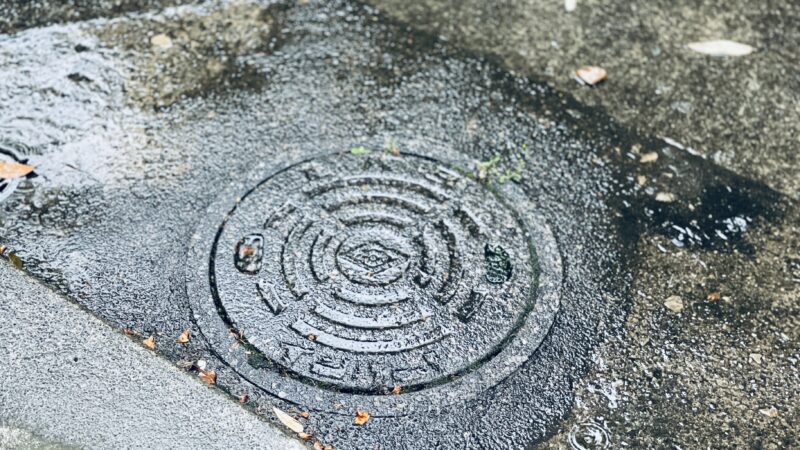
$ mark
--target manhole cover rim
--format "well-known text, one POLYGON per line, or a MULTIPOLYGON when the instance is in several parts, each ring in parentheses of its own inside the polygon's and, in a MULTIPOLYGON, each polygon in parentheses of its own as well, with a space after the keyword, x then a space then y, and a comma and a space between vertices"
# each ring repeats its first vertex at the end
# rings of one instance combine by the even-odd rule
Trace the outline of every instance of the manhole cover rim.
MULTIPOLYGON (((333 413, 349 414, 353 407, 368 408, 375 417, 404 415, 420 409, 429 410, 473 398, 503 381, 528 362, 549 332, 559 308, 562 274, 561 258, 554 238, 548 226, 534 212, 535 208, 519 187, 507 182, 493 187, 514 212, 523 221, 537 257, 539 284, 534 305, 514 337, 495 355, 478 368, 449 382, 398 395, 376 395, 339 392, 320 388, 270 369, 256 368, 249 364, 246 351, 217 312, 209 278, 211 258, 216 239, 238 202, 257 187, 261 182, 295 166, 317 159, 340 155, 347 156, 346 146, 334 146, 327 151, 320 152, 317 145, 317 151, 295 159, 287 164, 276 164, 271 167, 265 166, 246 174, 242 180, 232 182, 213 202, 199 222, 186 254, 186 287, 193 316, 211 351, 223 362, 248 381, 265 392, 286 401, 333 413), (507 360, 512 352, 518 360, 510 366, 507 360)), ((403 156, 417 157, 455 167, 467 167, 470 163, 469 158, 448 149, 440 148, 431 149, 431 143, 425 142, 426 151, 403 152, 403 156)))

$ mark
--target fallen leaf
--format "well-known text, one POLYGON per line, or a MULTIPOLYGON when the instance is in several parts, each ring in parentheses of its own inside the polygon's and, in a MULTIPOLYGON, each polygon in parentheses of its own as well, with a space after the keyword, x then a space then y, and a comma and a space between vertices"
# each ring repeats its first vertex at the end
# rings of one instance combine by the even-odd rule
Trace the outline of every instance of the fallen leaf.
POLYGON ((307 336, 307 339, 312 341, 316 340, 316 336, 313 334, 311 334, 307 336))
POLYGON ((297 434, 299 438, 304 440, 308 440, 312 438, 312 435, 304 432, 301 432, 297 434))
POLYGON ((323 449, 324 450, 334 450, 332 445, 328 445, 326 444, 323 449))
POLYGON ((659 156, 657 152, 651 152, 643 154, 640 157, 640 163, 649 163, 657 161, 659 156))
POLYGON ((594 86, 606 79, 607 75, 607 71, 601 67, 593 66, 584 66, 576 69, 576 74, 579 80, 586 84, 590 86, 594 86))
POLYGON ((276 416, 282 424, 283 424, 288 428, 296 433, 303 433, 304 429, 303 425, 298 421, 292 417, 288 414, 281 410, 276 407, 273 407, 273 411, 276 416))
POLYGON ((676 199, 675 195, 671 193, 665 192, 660 192, 656 194, 655 199, 656 201, 664 203, 671 203, 675 201, 676 199))
POLYGON ((179 343, 184 344, 189 342, 190 332, 188 329, 185 329, 177 339, 176 342, 179 343))
POLYGON ((239 397, 239 402, 241 403, 245 403, 247 402, 249 398, 248 394, 241 394, 239 397))
POLYGON ((358 410, 357 409, 356 414, 354 421, 354 424, 359 425, 363 425, 368 421, 370 417, 368 413, 364 411, 358 410))
POLYGON ((0 179, 10 180, 22 177, 27 175, 32 172, 35 168, 32 166, 15 162, 0 161, 0 179))
POLYGON ((401 386, 399 385, 395 385, 392 390, 392 393, 396 395, 401 393, 401 386))
POLYGON ((7 257, 10 262, 14 265, 16 269, 22 269, 23 265, 23 262, 15 252, 10 252, 7 257))
POLYGON ((710 40, 708 41, 696 42, 688 44, 688 48, 696 52, 712 56, 743 56, 752 53, 755 49, 748 45, 728 40, 710 40))
POLYGON ((319 441, 315 441, 313 445, 313 448, 316 450, 323 450, 323 446, 321 442, 319 441))
POLYGON ((682 299, 680 296, 675 295, 667 298, 664 305, 673 312, 678 313, 682 311, 684 307, 682 299))
POLYGON ((162 49, 169 49, 172 45, 172 41, 170 37, 165 34, 158 34, 151 37, 150 42, 153 46, 158 47, 162 49))
POLYGON ((778 417, 778 410, 774 407, 769 407, 771 408, 763 409, 759 410, 760 413, 766 416, 773 418, 778 417))
POLYGON ((155 339, 153 335, 151 335, 151 336, 144 340, 143 339, 143 344, 148 348, 152 350, 156 348, 156 344, 155 339))
POLYGON ((123 330, 122 330, 124 334, 130 336, 141 337, 141 334, 138 332, 130 328, 123 328, 123 330))
POLYGON ((200 376, 199 374, 200 379, 208 384, 212 385, 216 384, 216 376, 217 376, 215 371, 210 371, 202 370, 201 368, 200 372, 200 376))
POLYGON ((308 418, 310 415, 309 413, 304 411, 298 414, 299 416, 304 418, 308 418))
POLYGON ((715 302, 720 300, 721 298, 721 293, 718 291, 710 293, 707 296, 707 300, 711 302, 715 302))

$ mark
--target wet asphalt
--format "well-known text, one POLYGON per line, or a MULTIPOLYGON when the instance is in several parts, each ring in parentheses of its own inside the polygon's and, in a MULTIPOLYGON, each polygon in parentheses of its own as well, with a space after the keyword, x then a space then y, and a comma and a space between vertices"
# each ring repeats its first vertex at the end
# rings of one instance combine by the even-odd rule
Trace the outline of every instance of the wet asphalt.
MULTIPOLYGON (((27 158, 37 171, 2 202, 1 242, 22 259, 25 270, 116 328, 156 337, 156 351, 194 376, 198 359, 217 373, 217 386, 235 398, 247 393, 247 407, 274 422, 270 407, 310 412, 303 425, 320 441, 341 448, 517 448, 560 439, 578 446, 584 429, 615 443, 627 440, 602 418, 580 412, 586 389, 607 392, 608 387, 583 382, 606 364, 595 351, 613 341, 627 349, 632 317, 652 323, 654 315, 639 312, 636 298, 664 294, 644 294, 640 283, 650 275, 642 267, 671 264, 663 255, 736 262, 757 259, 765 244, 752 236, 768 236, 795 217, 790 198, 760 182, 745 178, 672 141, 633 132, 601 110, 589 107, 534 78, 518 78, 487 57, 467 51, 380 14, 370 7, 344 2, 301 4, 214 2, 24 30, 0 37, 4 92, 0 93, 0 133, 19 158, 27 158), (475 183, 501 192, 518 209, 544 223, 554 237, 556 253, 540 252, 547 263, 560 259, 559 310, 543 341, 510 376, 465 398, 447 403, 448 383, 407 396, 409 405, 376 413, 364 427, 352 424, 355 411, 375 409, 375 399, 358 398, 346 391, 305 399, 314 390, 295 391, 292 375, 270 365, 232 363, 224 345, 236 344, 224 331, 203 327, 193 282, 207 255, 192 249, 203 243, 237 195, 286 165, 322 153, 352 154, 355 148, 368 148, 367 162, 391 159, 394 151, 421 154, 444 161, 475 183), (174 342, 185 328, 192 333, 188 345, 174 342), (424 406, 425 414, 407 413, 424 406)), ((649 415, 645 410, 633 421, 645 435, 649 415)), ((665 370, 650 366, 642 371, 660 380, 665 370)), ((675 336, 669 325, 655 324, 660 333, 675 336)), ((663 392, 658 385, 643 389, 663 392)))

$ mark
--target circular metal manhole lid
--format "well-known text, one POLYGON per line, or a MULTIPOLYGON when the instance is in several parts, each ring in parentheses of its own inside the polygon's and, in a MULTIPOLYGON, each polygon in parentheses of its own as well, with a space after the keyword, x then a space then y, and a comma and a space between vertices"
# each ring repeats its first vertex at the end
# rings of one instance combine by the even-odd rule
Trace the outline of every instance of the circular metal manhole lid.
POLYGON ((470 398, 503 380, 530 357, 548 331, 558 307, 560 260, 550 231, 527 209, 514 208, 525 198, 510 187, 495 191, 462 175, 449 164, 423 155, 356 155, 346 152, 316 156, 275 171, 235 198, 223 198, 211 208, 210 220, 201 225, 189 257, 189 293, 198 324, 218 355, 248 380, 283 399, 332 411, 348 399, 357 405, 369 404, 375 414, 394 415, 470 398), (394 386, 401 386, 405 396, 387 396, 394 386))

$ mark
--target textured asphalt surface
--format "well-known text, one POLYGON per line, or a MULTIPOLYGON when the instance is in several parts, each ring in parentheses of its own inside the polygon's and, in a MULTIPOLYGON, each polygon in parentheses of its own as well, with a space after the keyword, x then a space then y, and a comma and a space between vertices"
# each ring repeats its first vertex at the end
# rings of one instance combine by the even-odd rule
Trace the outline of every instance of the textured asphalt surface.
MULTIPOLYGON (((550 220, 591 240, 561 242, 587 292, 598 272, 586 260, 623 269, 625 283, 611 282, 609 305, 593 299, 560 318, 590 332, 555 334, 550 339, 580 350, 562 357, 561 369, 571 368, 569 376, 531 385, 559 399, 533 411, 538 429, 518 432, 505 414, 488 402, 476 413, 515 447, 534 434, 540 448, 793 448, 797 446, 800 345, 800 253, 797 162, 798 92, 794 49, 799 17, 795 5, 739 2, 629 2, 615 6, 587 0, 567 14, 561 2, 517 0, 496 5, 478 1, 429 0, 413 2, 372 1, 389 15, 454 45, 430 39, 356 7, 317 11, 315 2, 298 1, 308 9, 248 2, 162 10, 162 6, 185 2, 101 1, 65 9, 42 1, 10 3, 10 14, 0 21, 3 77, 12 88, 0 92, 0 133, 26 148, 42 174, 3 205, 2 239, 21 255, 28 271, 117 327, 158 334, 158 352, 180 365, 209 355, 197 338, 187 346, 172 344, 179 331, 192 325, 182 296, 184 240, 213 196, 192 197, 200 185, 216 196, 225 177, 241 177, 259 163, 236 154, 273 155, 262 147, 266 136, 277 141, 365 142, 378 148, 395 134, 414 142, 414 130, 444 139, 475 133, 473 158, 487 161, 498 147, 505 156, 495 175, 518 168, 520 136, 502 134, 504 113, 513 116, 518 101, 540 127, 520 184, 545 188, 553 198, 550 220), (726 37, 754 45, 758 52, 743 58, 711 58, 687 52, 686 42, 726 37), (531 77, 539 99, 529 103, 528 93, 515 90, 485 91, 479 73, 494 81, 505 68, 531 77), (576 84, 570 71, 586 63, 609 68, 610 78, 595 90, 576 84), (149 41, 157 33, 168 33, 174 45, 158 47, 149 41), (484 110, 464 98, 480 98, 500 108, 484 110), (128 222, 130 235, 109 233, 128 222), (479 120, 458 115, 473 107, 479 120), (441 50, 465 46, 472 54, 441 50), (657 162, 639 162, 655 151, 657 162), (670 203, 653 200, 666 191, 670 203), (475 57, 485 54, 496 66, 475 57)), ((36 416, 50 417, 45 403, 9 409, 0 436, 42 444, 82 442, 52 432, 36 416)), ((263 417, 272 401, 221 368, 221 384, 232 394, 252 392, 251 406, 263 417)), ((347 423, 333 423, 310 421, 331 439, 361 432, 347 423)), ((442 447, 476 442, 442 427, 442 447)), ((19 373, 42 369, 37 361, 14 354, 19 373)), ((30 283, 20 272, 3 270, 3 284, 30 283)), ((137 354, 148 353, 116 332, 109 332, 137 354)), ((132 413, 119 420, 136 430, 142 418, 132 413)), ((192 387, 197 375, 173 369, 167 377, 182 375, 192 387)), ((73 321, 53 326, 53 334, 69 334, 73 321)), ((78 388, 65 391, 79 399, 86 397, 78 388)), ((30 386, 48 386, 37 374, 30 386)))
POLYGON ((0 448, 154 448, 262 448, 301 449, 306 447, 261 420, 224 394, 189 375, 140 345, 137 341, 115 330, 62 296, 4 262, 0 266, 0 310, 3 338, 0 342, 0 435, 0 448))

